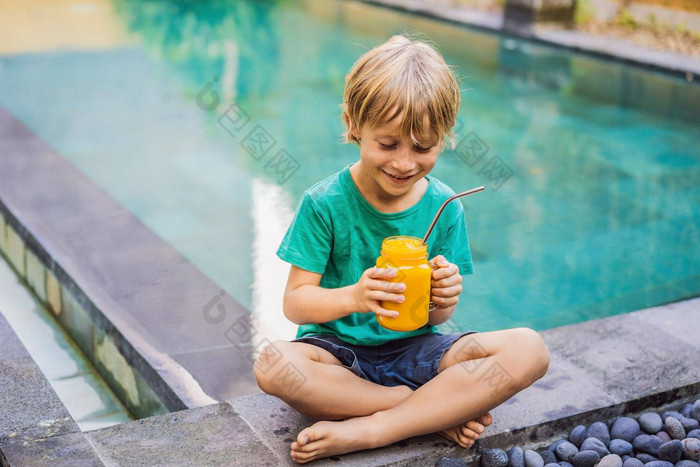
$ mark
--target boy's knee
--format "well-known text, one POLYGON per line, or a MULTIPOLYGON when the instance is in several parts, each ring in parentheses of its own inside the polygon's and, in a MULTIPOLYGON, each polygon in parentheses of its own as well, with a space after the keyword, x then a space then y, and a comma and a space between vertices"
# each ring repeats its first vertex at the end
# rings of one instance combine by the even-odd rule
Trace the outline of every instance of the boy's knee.
POLYGON ((550 355, 547 346, 539 333, 529 327, 516 328, 517 338, 513 340, 517 351, 522 355, 527 356, 527 369, 526 373, 530 380, 528 386, 544 376, 547 373, 550 361, 550 355))
POLYGON ((282 340, 270 343, 262 349, 254 364, 254 375, 257 383, 261 390, 269 394, 275 394, 277 390, 274 376, 284 364, 291 354, 290 343, 282 340))

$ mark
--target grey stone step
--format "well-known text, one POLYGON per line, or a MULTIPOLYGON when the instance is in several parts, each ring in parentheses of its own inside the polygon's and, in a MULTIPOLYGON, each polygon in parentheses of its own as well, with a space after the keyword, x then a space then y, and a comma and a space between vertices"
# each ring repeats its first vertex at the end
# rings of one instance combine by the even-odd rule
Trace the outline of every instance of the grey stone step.
POLYGON ((202 465, 271 466, 278 465, 280 460, 257 436, 229 404, 220 403, 207 406, 148 418, 89 432, 85 435, 107 465, 149 466, 154 465, 202 465))

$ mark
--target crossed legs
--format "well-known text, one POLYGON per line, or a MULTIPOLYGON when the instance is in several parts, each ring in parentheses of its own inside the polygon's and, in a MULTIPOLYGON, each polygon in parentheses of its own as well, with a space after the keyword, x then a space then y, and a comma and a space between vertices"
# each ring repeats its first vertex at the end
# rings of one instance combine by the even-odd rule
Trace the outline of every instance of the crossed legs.
POLYGON ((465 447, 472 444, 480 427, 491 423, 490 411, 546 374, 549 362, 549 354, 539 334, 529 328, 515 328, 506 330, 472 334, 458 339, 441 359, 439 375, 415 391, 405 386, 386 387, 361 379, 342 366, 340 361, 324 349, 305 343, 279 341, 271 344, 282 358, 266 359, 264 350, 255 366, 256 379, 262 390, 283 400, 302 414, 323 420, 301 431, 292 445, 290 455, 294 461, 302 463, 338 454, 383 446, 414 436, 438 432, 465 447), (291 386, 275 376, 278 372, 275 366, 282 368, 290 362, 305 378, 303 385, 291 386))

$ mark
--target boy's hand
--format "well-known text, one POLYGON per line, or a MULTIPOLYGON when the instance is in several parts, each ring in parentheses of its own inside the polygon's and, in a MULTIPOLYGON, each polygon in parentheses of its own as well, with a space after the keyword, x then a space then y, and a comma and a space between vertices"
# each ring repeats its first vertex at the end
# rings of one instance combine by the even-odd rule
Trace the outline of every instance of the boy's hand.
POLYGON ((436 305, 443 308, 448 308, 456 305, 459 300, 459 295, 462 290, 462 277, 459 273, 459 269, 457 265, 448 262, 441 254, 429 261, 433 267, 431 286, 431 301, 436 305))
POLYGON ((388 280, 394 278, 396 274, 396 269, 381 268, 376 267, 365 270, 360 279, 353 287, 354 311, 365 312, 373 312, 376 314, 393 318, 398 316, 398 312, 382 308, 380 302, 385 301, 400 303, 404 302, 404 296, 400 294, 405 290, 405 284, 401 283, 388 282, 388 280))

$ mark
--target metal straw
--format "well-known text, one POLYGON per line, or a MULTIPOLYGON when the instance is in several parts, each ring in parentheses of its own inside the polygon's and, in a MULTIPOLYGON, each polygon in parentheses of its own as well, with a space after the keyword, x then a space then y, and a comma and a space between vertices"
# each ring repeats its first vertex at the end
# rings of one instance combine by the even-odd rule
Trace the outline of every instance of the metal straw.
POLYGON ((427 240, 435 226, 437 222, 439 217, 442 213, 448 203, 458 198, 473 194, 484 190, 484 185, 476 188, 456 194, 447 199, 441 206, 432 221, 424 237, 423 237, 421 245, 426 243, 427 240))

